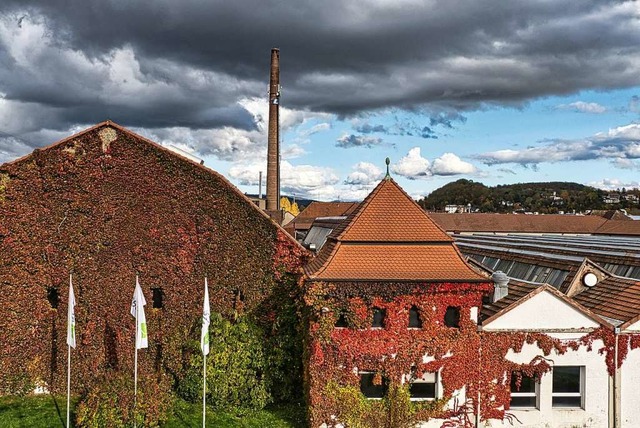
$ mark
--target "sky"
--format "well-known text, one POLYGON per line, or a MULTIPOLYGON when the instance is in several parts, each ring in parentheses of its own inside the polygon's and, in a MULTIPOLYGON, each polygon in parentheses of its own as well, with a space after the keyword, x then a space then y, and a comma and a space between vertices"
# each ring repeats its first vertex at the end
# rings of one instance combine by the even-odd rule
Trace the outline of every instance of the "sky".
POLYGON ((173 0, 138 1, 120 0, 2 0, 0 7, 0 163, 9 161, 108 119, 164 145, 174 145, 199 157, 246 193, 257 193, 259 172, 266 172, 267 96, 271 47, 280 48, 281 84, 281 182, 282 194, 319 200, 361 200, 386 174, 385 158, 390 157, 390 174, 416 200, 449 182, 463 178, 491 185, 537 181, 571 181, 607 189, 640 187, 640 4, 632 1, 489 0, 485 1, 346 0, 239 0, 235 1, 173 0))

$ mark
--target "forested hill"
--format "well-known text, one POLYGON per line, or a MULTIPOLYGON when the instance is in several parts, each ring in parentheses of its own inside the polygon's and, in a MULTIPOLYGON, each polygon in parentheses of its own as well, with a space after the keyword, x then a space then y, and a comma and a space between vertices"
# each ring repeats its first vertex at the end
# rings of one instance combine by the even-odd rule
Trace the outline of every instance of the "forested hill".
MULTIPOLYGON (((474 212, 477 208, 482 212, 510 212, 520 210, 529 212, 550 213, 580 211, 598 209, 619 208, 638 205, 629 203, 625 200, 613 206, 604 203, 603 198, 608 192, 581 184, 568 182, 523 183, 490 187, 478 182, 462 179, 445 185, 434 191, 425 198, 419 201, 420 205, 431 211, 443 211, 446 205, 462 205, 466 206, 470 203, 474 212)), ((623 194, 639 194, 637 189, 620 189, 623 194)))

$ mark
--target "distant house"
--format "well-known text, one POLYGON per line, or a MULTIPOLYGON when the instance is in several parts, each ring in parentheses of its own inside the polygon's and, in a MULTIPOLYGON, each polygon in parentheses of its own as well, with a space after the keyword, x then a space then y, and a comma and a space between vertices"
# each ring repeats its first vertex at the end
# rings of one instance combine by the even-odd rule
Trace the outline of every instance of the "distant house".
POLYGON ((603 199, 603 202, 607 204, 616 204, 620 203, 620 194, 616 193, 610 193, 606 195, 605 195, 603 199))

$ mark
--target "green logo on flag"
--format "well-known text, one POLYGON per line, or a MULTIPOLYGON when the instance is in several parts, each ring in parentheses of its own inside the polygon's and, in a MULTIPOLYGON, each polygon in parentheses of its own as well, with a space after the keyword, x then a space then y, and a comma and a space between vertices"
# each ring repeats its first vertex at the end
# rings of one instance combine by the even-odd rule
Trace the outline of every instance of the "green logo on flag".
POLYGON ((141 323, 140 325, 141 335, 141 339, 146 339, 147 337, 147 328, 146 323, 141 323))
POLYGON ((207 332, 204 337, 204 344, 207 345, 209 344, 209 333, 207 332))

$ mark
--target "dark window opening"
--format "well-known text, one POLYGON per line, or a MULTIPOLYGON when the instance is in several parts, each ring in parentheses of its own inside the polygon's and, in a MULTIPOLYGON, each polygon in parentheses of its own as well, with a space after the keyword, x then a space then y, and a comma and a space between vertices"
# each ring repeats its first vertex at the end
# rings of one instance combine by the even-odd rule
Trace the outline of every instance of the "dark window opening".
POLYGON ((422 328, 422 321, 420 318, 419 310, 416 306, 412 306, 409 311, 409 327, 412 328, 422 328))
POLYGON ((152 288, 152 297, 153 303, 152 307, 158 309, 163 308, 163 296, 164 294, 162 289, 160 288, 152 288))
POLYGON ((374 384, 375 373, 365 372, 360 372, 360 391, 364 394, 366 398, 380 399, 383 398, 387 391, 388 387, 388 383, 386 379, 382 378, 379 385, 374 384))
POLYGON ((59 297, 58 290, 55 288, 51 287, 47 289, 47 299, 50 305, 53 309, 57 309, 58 307, 59 301, 59 297))
POLYGON ((374 308, 373 311, 373 318, 372 327, 376 328, 380 328, 384 327, 384 320, 386 315, 386 311, 384 309, 378 308, 374 308))
POLYGON ((520 407, 535 408, 537 405, 536 382, 535 378, 512 372, 510 388, 511 395, 510 402, 510 407, 520 407), (518 386, 518 380, 520 384, 518 386))
POLYGON ((460 307, 449 306, 447 307, 444 319, 445 325, 448 327, 459 328, 460 314, 460 307))
POLYGON ((346 318, 344 314, 340 314, 340 315, 336 321, 335 326, 336 327, 347 327, 348 325, 346 318))
POLYGON ((435 399, 437 396, 437 373, 431 372, 423 374, 421 378, 416 378, 414 373, 412 374, 409 387, 410 397, 413 400, 426 400, 435 399))

